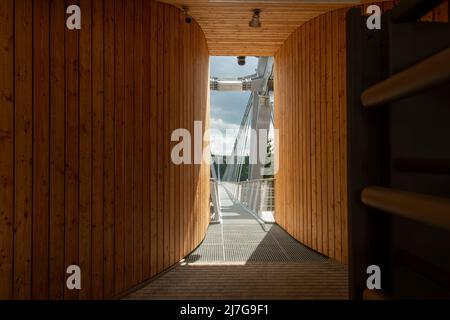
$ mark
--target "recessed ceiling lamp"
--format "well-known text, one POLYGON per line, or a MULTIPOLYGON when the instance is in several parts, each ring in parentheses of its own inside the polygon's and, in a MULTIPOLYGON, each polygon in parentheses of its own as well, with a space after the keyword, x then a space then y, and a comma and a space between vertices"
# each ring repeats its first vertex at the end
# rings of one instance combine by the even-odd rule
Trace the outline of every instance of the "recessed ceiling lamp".
POLYGON ((251 21, 250 19, 249 25, 250 27, 257 28, 261 27, 260 16, 260 9, 254 9, 253 11, 253 15, 251 21))
POLYGON ((192 22, 192 17, 190 15, 189 8, 187 7, 183 7, 183 12, 185 16, 185 21, 188 25, 189 24, 192 22))

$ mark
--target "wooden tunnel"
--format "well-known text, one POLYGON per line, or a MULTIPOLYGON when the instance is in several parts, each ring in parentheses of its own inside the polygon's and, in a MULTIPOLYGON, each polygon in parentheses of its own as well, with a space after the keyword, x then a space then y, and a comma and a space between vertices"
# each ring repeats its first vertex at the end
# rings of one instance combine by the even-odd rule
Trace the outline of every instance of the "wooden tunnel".
MULTIPOLYGON (((259 4, 263 26, 258 30, 249 30, 248 21, 256 2, 192 0, 0 0, 0 299, 100 299, 117 297, 168 269, 194 250, 204 238, 210 220, 209 185, 209 164, 175 165, 170 158, 172 146, 171 133, 176 127, 194 131, 194 121, 203 121, 202 133, 209 128, 209 55, 275 56, 275 124, 280 134, 278 173, 276 177, 276 222, 298 241, 330 258, 350 266, 350 272, 356 272, 367 260, 358 250, 371 233, 353 235, 352 212, 366 212, 363 203, 399 214, 416 214, 416 210, 404 205, 412 195, 394 192, 398 187, 380 183, 379 178, 360 180, 366 169, 378 173, 376 160, 360 163, 355 156, 363 154, 378 159, 379 154, 366 149, 378 143, 372 134, 365 142, 352 140, 366 132, 351 121, 356 118, 365 124, 366 114, 352 114, 348 105, 362 102, 368 106, 389 103, 410 93, 410 88, 403 84, 414 82, 420 90, 449 81, 448 66, 438 67, 448 59, 448 49, 424 60, 421 65, 410 65, 384 77, 367 76, 372 82, 349 76, 353 67, 349 54, 354 48, 349 41, 349 12, 358 8, 364 13, 369 1, 334 1, 314 4, 300 1, 263 1, 259 4), (67 265, 80 265, 83 272, 83 288, 78 291, 67 290, 65 283, 67 265), (69 4, 79 5, 82 13, 81 31, 66 29, 66 9, 69 4), (434 68, 440 72, 423 77, 422 69, 434 68), (184 6, 188 7, 193 22, 187 24, 184 6), (360 247, 351 242, 358 236, 364 238, 360 247), (350 78, 366 86, 354 89, 350 78), (380 205, 380 197, 389 201, 380 205)), ((437 158, 399 155, 392 161, 403 170, 420 172, 431 170, 448 177, 450 155, 437 158)), ((442 1, 421 19, 430 24, 448 24, 448 1, 442 1)), ((425 219, 432 224, 448 223, 446 199, 436 217, 425 219)), ((398 1, 377 2, 384 13, 390 10, 398 1)), ((351 283, 355 299, 363 296, 358 284, 351 283)), ((420 206, 427 206, 432 200, 419 197, 420 206)), ((411 7, 407 17, 416 15, 417 7, 411 7)), ((384 108, 364 108, 368 112, 384 108)))

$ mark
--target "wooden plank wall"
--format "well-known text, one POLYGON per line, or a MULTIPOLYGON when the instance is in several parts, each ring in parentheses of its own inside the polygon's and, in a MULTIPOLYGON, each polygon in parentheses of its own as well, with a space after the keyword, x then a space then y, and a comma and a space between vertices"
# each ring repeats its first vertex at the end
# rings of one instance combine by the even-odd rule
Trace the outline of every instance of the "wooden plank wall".
MULTIPOLYGON (((344 263, 348 263, 348 231, 347 182, 346 63, 346 29, 345 18, 348 8, 336 10, 314 18, 297 29, 284 43, 275 55, 275 82, 276 126, 279 130, 279 170, 276 176, 276 222, 298 240, 313 249, 344 263)), ((424 18, 442 22, 448 21, 448 2, 445 2, 424 18)), ((392 8, 394 1, 379 3, 384 11, 392 8)), ((369 4, 360 7, 364 10, 369 4)))
POLYGON ((170 159, 171 148, 176 144, 170 140, 171 131, 179 127, 193 130, 193 120, 203 121, 203 131, 208 124, 209 55, 204 35, 197 23, 187 24, 180 10, 170 5, 150 0, 1 0, 0 6, 0 148, 0 299, 97 299, 115 296, 170 267, 195 248, 204 237, 209 220, 209 165, 173 165, 170 159), (82 30, 76 31, 66 29, 66 7, 71 4, 79 4, 82 12, 82 30), (82 274, 80 292, 66 289, 66 267, 72 264, 80 265, 82 274))
POLYGON ((346 126, 345 111, 346 107, 345 92, 345 14, 346 10, 337 10, 318 17, 304 24, 291 35, 275 55, 275 81, 276 126, 279 130, 279 169, 276 179, 276 222, 298 240, 311 248, 340 261, 347 262, 347 212, 346 193, 340 191, 346 189, 346 126))

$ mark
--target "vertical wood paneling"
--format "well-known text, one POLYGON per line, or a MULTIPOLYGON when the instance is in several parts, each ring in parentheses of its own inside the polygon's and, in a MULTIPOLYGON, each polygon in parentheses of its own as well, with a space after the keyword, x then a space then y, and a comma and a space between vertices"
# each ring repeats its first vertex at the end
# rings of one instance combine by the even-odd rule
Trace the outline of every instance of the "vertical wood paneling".
POLYGON ((339 10, 318 17, 306 23, 290 36, 276 54, 276 90, 275 88, 277 126, 280 131, 279 153, 280 157, 279 171, 276 180, 276 218, 278 223, 296 238, 312 248, 343 262, 347 262, 347 222, 346 193, 341 191, 346 189, 346 160, 345 59, 345 35, 344 22, 345 10, 339 10))
MULTIPOLYGON (((190 208, 189 202, 190 198, 190 191, 185 190, 184 195, 184 214, 185 212, 184 222, 183 227, 184 225, 184 254, 187 254, 189 246, 189 230, 190 208)), ((185 78, 188 73, 189 68, 189 64, 188 55, 190 51, 189 44, 189 37, 188 39, 189 31, 189 25, 183 24, 182 30, 183 32, 183 39, 182 46, 186 49, 182 51, 184 55, 181 65, 183 66, 183 78, 185 78)), ((189 82, 183 82, 183 102, 185 106, 183 109, 184 113, 183 113, 185 121, 190 122, 189 113, 189 82)), ((189 177, 190 169, 188 165, 184 165, 184 176, 185 186, 190 184, 189 177)), ((189 129, 189 125, 185 127, 189 129)))
POLYGON ((437 22, 448 22, 449 8, 448 1, 446 1, 441 4, 441 5, 434 9, 434 21, 437 22))
POLYGON ((134 137, 135 153, 133 173, 134 175, 134 182, 133 186, 135 191, 134 196, 134 218, 133 225, 134 243, 133 247, 134 253, 134 260, 133 283, 136 284, 142 281, 143 267, 142 255, 143 251, 143 218, 142 214, 143 206, 143 186, 142 182, 143 174, 143 138, 142 134, 143 118, 142 103, 143 99, 142 94, 143 61, 142 56, 143 39, 142 32, 142 0, 135 0, 135 11, 134 26, 135 40, 134 81, 135 87, 134 94, 135 98, 134 131, 134 137))
MULTIPOLYGON (((64 80, 65 74, 64 37, 65 22, 64 15, 65 9, 63 0, 54 0, 50 2, 50 113, 50 226, 50 244, 49 296, 50 299, 57 299, 63 296, 64 288, 64 276, 65 272, 64 259, 64 237, 65 177, 64 172, 65 162, 65 110, 64 106, 65 100, 65 85, 64 80)), ((26 51, 31 50, 31 45, 26 51)))
POLYGON ((316 225, 315 248, 322 253, 322 240, 321 242, 322 228, 321 221, 323 212, 322 209, 322 201, 321 160, 322 156, 321 147, 321 129, 322 125, 321 120, 321 110, 320 106, 321 102, 321 83, 320 74, 321 66, 320 54, 321 50, 320 41, 320 17, 314 19, 314 29, 315 35, 314 39, 315 45, 314 53, 315 61, 314 65, 315 69, 315 81, 314 85, 315 91, 315 102, 314 106, 315 112, 315 150, 316 184, 316 210, 315 221, 316 225))
POLYGON ((125 270, 125 203, 124 196, 131 191, 125 189, 125 154, 124 137, 125 119, 124 121, 125 85, 124 81, 125 65, 124 58, 125 54, 124 41, 125 37, 124 30, 124 0, 115 0, 115 51, 114 55, 115 75, 115 133, 115 180, 115 255, 115 294, 123 291, 125 287, 124 268, 125 270))
POLYGON ((91 0, 80 0, 80 8, 83 14, 80 36, 80 45, 79 49, 80 57, 80 96, 79 119, 79 171, 79 257, 79 265, 85 275, 83 278, 83 288, 80 292, 80 299, 90 299, 91 285, 92 264, 91 255, 92 247, 91 230, 92 208, 92 103, 92 17, 92 4, 91 0))
POLYGON ((310 70, 310 102, 310 106, 311 138, 310 142, 311 146, 311 189, 312 195, 311 224, 311 244, 313 249, 317 249, 317 182, 316 161, 317 163, 316 150, 317 145, 316 140, 317 135, 316 128, 316 116, 317 112, 316 105, 316 92, 318 89, 316 86, 316 70, 318 66, 317 55, 318 49, 316 49, 316 43, 315 38, 316 30, 313 19, 311 26, 309 38, 310 46, 310 61, 311 65, 310 70))
MULTIPOLYGON (((299 96, 296 94, 295 99, 294 129, 295 135, 293 136, 299 136, 299 100, 299 96)), ((293 44, 293 55, 294 65, 298 66, 299 57, 298 44, 299 46, 298 34, 292 38, 293 44)), ((293 210, 298 213, 300 210, 299 206, 301 202, 300 197, 300 191, 299 186, 301 183, 300 181, 295 187, 294 207, 293 210)), ((294 218, 294 232, 299 239, 299 221, 300 215, 296 215, 294 218)), ((299 84, 299 80, 298 73, 294 73, 292 81, 293 85, 293 88, 298 87, 294 84, 299 84)), ((299 150, 301 149, 300 147, 293 151, 294 159, 294 163, 298 163, 299 159, 299 150)), ((295 166, 294 175, 295 179, 300 179, 299 170, 299 166, 295 166)))
MULTIPOLYGON (((162 36, 163 36, 162 58, 163 72, 163 102, 162 106, 163 116, 163 137, 168 137, 170 133, 170 41, 169 37, 170 33, 170 14, 169 7, 165 6, 163 8, 163 16, 162 21, 164 25, 162 36)), ((163 249, 163 268, 166 269, 170 266, 170 254, 171 232, 172 225, 170 223, 171 212, 170 211, 170 194, 171 196, 170 185, 171 182, 170 177, 170 141, 167 139, 161 139, 163 142, 163 169, 166 174, 163 178, 163 232, 164 238, 163 249)))
POLYGON ((124 88, 125 92, 124 99, 124 107, 123 111, 124 117, 124 166, 125 170, 124 193, 124 243, 124 265, 125 287, 133 286, 133 252, 134 254, 133 241, 134 236, 133 231, 134 210, 133 201, 135 190, 133 182, 134 156, 134 150, 136 146, 134 144, 134 114, 135 108, 134 75, 135 71, 133 67, 135 50, 134 45, 134 12, 134 0, 129 1, 124 1, 125 5, 124 12, 124 39, 122 38, 124 45, 124 88))
MULTIPOLYGON (((150 60, 150 98, 150 120, 149 124, 150 128, 150 135, 149 140, 157 135, 158 129, 159 128, 157 114, 158 107, 157 92, 157 74, 158 51, 157 42, 158 38, 157 5, 153 0, 150 4, 150 36, 146 39, 150 41, 150 58, 145 58, 150 60)), ((158 191, 160 188, 157 183, 158 171, 155 165, 158 159, 158 143, 150 143, 150 163, 152 164, 150 170, 150 180, 154 183, 150 183, 151 205, 151 215, 150 220, 151 224, 150 249, 151 254, 150 267, 150 276, 155 275, 158 271, 158 209, 158 191)))
MULTIPOLYGON (((158 250, 157 257, 157 270, 164 270, 164 207, 164 179, 163 170, 159 169, 157 172, 157 203, 158 201, 157 210, 157 222, 158 226, 157 231, 157 246, 158 250)), ((155 128, 155 131, 164 133, 164 90, 163 85, 164 69, 160 67, 156 69, 157 77, 157 97, 156 106, 158 128, 155 128)), ((164 39, 164 35, 163 31, 164 25, 164 6, 157 5, 157 12, 157 66, 164 66, 164 51, 163 47, 164 39)), ((164 153, 164 139, 157 139, 157 154, 164 153)))
MULTIPOLYGON (((14 202, 14 243, 20 243, 20 246, 14 246, 14 299, 29 299, 31 295, 31 266, 32 244, 32 180, 33 176, 32 155, 33 148, 32 141, 32 118, 33 112, 32 91, 33 71, 31 51, 32 53, 32 18, 29 13, 32 9, 32 2, 25 0, 15 1, 15 47, 14 51, 15 85, 14 105, 15 112, 14 135, 15 139, 14 202)), ((56 239, 59 243, 51 244, 50 259, 54 258, 54 270, 59 269, 60 264, 64 262, 63 252, 61 248, 64 240, 57 236, 62 232, 57 230, 51 234, 51 241, 56 239)), ((64 176, 60 170, 58 182, 63 184, 58 186, 62 191, 51 200, 51 216, 58 220, 63 216, 64 203, 62 203, 62 212, 60 205, 61 194, 64 202, 64 176)), ((63 87, 59 89, 59 97, 53 96, 52 106, 58 101, 59 109, 52 108, 53 112, 58 112, 64 103, 63 87), (62 95, 62 105, 60 99, 62 95)), ((64 111, 57 116, 62 123, 58 127, 58 145, 64 138, 64 111)), ((58 160, 62 159, 62 170, 64 166, 64 149, 57 152, 58 160)), ((55 159, 53 163, 55 170, 60 163, 55 159)), ((56 279, 50 278, 50 289, 55 287, 51 282, 56 279)), ((2 113, 0 121, 7 119, 2 113)), ((1 70, 6 73, 6 68, 2 65, 1 70)), ((3 279, 0 275, 0 282, 6 283, 3 279)), ((7 106, 2 103, 2 111, 7 106)), ((63 79, 59 79, 59 84, 63 83, 63 79)), ((55 35, 55 42, 60 39, 55 35)), ((59 289, 64 288, 60 282, 59 289)), ((1 198, 2 203, 6 203, 3 198, 1 198)), ((0 266, 0 272, 4 272, 0 266)), ((3 27, 8 25, 2 23, 3 27)), ((5 150, 2 145, 1 150, 5 150)))
POLYGON ((14 139, 13 135, 14 129, 14 26, 14 0, 0 1, 0 44, 0 126, 0 215, 0 298, 5 299, 10 299, 13 294, 13 254, 14 248, 13 244, 14 212, 14 139))
MULTIPOLYGON (((169 171, 168 183, 169 189, 168 196, 169 206, 168 204, 169 232, 169 258, 168 262, 171 266, 175 261, 175 240, 176 242, 175 233, 176 230, 175 225, 175 195, 176 191, 175 178, 175 165, 171 162, 167 160, 169 171)), ((168 46, 167 53, 168 59, 168 63, 167 67, 168 71, 167 77, 168 81, 167 88, 169 92, 168 97, 168 104, 167 109, 168 113, 168 127, 167 136, 170 136, 170 134, 175 128, 174 124, 175 120, 175 111, 173 107, 175 97, 174 94, 174 86, 176 74, 174 68, 175 50, 174 46, 175 38, 175 34, 173 37, 167 38, 168 46)), ((167 27, 168 34, 173 34, 175 25, 175 18, 173 10, 167 13, 168 17, 168 29, 167 27)), ((170 158, 170 151, 174 145, 171 141, 165 154, 170 158)))
POLYGON ((103 141, 104 155, 103 179, 104 185, 103 203, 104 207, 104 235, 103 240, 104 246, 103 263, 104 261, 103 274, 103 297, 113 296, 115 289, 115 202, 115 192, 116 188, 115 183, 115 85, 115 43, 114 39, 115 31, 115 5, 114 0, 104 0, 104 82, 104 137, 103 141))
POLYGON ((328 212, 327 216, 328 220, 328 233, 327 237, 328 241, 328 255, 331 256, 334 251, 335 218, 334 185, 334 158, 333 147, 334 143, 333 139, 334 127, 337 125, 334 123, 333 104, 334 99, 332 86, 333 82, 333 45, 332 47, 333 40, 332 35, 329 31, 332 26, 332 19, 331 15, 326 15, 325 38, 326 36, 326 84, 325 88, 326 92, 326 110, 327 114, 326 118, 327 138, 327 171, 326 175, 328 178, 327 180, 328 212))
POLYGON ((49 2, 44 0, 34 1, 33 14, 33 62, 34 66, 33 73, 33 140, 34 144, 33 149, 33 225, 32 232, 33 236, 32 273, 32 297, 38 299, 47 299, 49 294, 48 286, 49 284, 49 44, 49 2))
POLYGON ((150 0, 82 0, 76 1, 56 0, 0 1, 0 68, 0 181, 0 298, 35 299, 102 299, 119 294, 171 266, 195 248, 204 237, 209 221, 209 166, 205 164, 175 166, 171 161, 171 132, 177 128, 193 129, 194 119, 203 121, 202 135, 208 125, 209 56, 205 38, 197 23, 186 24, 180 10, 170 5, 150 0), (65 27, 66 7, 73 4, 80 5, 82 12, 82 30, 70 30, 65 27), (70 265, 79 265, 81 269, 81 291, 66 288, 66 268, 70 265))
MULTIPOLYGON (((185 32, 183 14, 181 13, 177 13, 177 17, 179 34, 179 39, 176 50, 177 50, 179 54, 178 59, 179 63, 177 72, 178 72, 177 82, 178 88, 178 98, 177 105, 183 105, 185 97, 185 93, 184 89, 185 85, 183 81, 184 77, 185 64, 184 55, 184 42, 185 32)), ((177 196, 179 209, 178 229, 179 230, 178 251, 177 255, 184 256, 184 227, 186 207, 185 206, 185 193, 183 189, 185 181, 185 173, 186 165, 182 165, 178 166, 179 172, 179 185, 181 186, 178 190, 178 194, 177 196)), ((177 115, 177 127, 182 127, 183 121, 185 119, 185 107, 177 115)))
MULTIPOLYGON (((190 211, 189 236, 187 240, 190 246, 191 246, 195 243, 194 238, 194 215, 195 209, 194 205, 195 201, 195 192, 196 186, 194 178, 194 174, 195 166, 191 166, 188 170, 190 179, 189 185, 192 186, 192 191, 190 191, 190 206, 189 204, 190 211)), ((194 132, 194 126, 193 124, 195 119, 194 114, 194 85, 192 81, 189 85, 189 97, 188 101, 189 105, 189 121, 190 125, 188 127, 190 132, 194 132)), ((194 33, 191 26, 189 26, 190 31, 189 34, 189 44, 190 48, 189 53, 189 69, 188 73, 193 74, 195 69, 194 64, 194 55, 191 53, 195 50, 194 41, 194 33)))
MULTIPOLYGON (((143 73, 149 76, 142 76, 142 118, 141 122, 142 130, 142 197, 143 204, 142 211, 142 278, 148 278, 151 271, 151 244, 150 240, 151 234, 151 205, 152 207, 150 188, 152 178, 150 173, 151 169, 151 154, 150 156, 151 145, 145 142, 150 140, 150 126, 151 120, 150 116, 151 112, 150 95, 151 91, 150 86, 151 64, 150 53, 150 47, 151 39, 147 39, 142 45, 142 65, 143 73)), ((142 1, 142 14, 141 27, 151 25, 151 16, 150 3, 146 1, 142 1)), ((141 37, 143 36, 142 29, 141 30, 141 37)))
MULTIPOLYGON (((297 239, 312 248, 346 264, 348 260, 347 148, 346 83, 346 31, 345 16, 348 9, 339 9, 310 20, 295 31, 278 50, 275 56, 275 71, 276 126, 279 130, 279 170, 276 177, 276 221, 297 239)), ((423 20, 443 22, 448 22, 448 2, 445 2, 423 20)), ((382 7, 384 11, 393 7, 393 2, 383 2, 382 7)))
MULTIPOLYGON (((65 32, 65 126, 66 130, 65 135, 65 266, 76 265, 79 263, 79 249, 78 245, 79 227, 79 218, 78 214, 79 210, 79 120, 79 59, 78 55, 79 49, 79 31, 75 30, 68 30, 66 27, 65 32)), ((64 297, 68 299, 73 299, 78 297, 78 292, 74 290, 69 290, 65 287, 64 297)), ((70 4, 80 4, 77 2, 70 2, 70 4)), ((69 1, 66 1, 65 6, 68 6, 69 1)))
POLYGON ((345 178, 340 170, 340 154, 346 150, 340 149, 340 118, 344 116, 344 115, 340 113, 339 102, 339 82, 342 75, 339 74, 339 52, 338 41, 339 35, 338 16, 338 12, 332 12, 332 21, 333 39, 332 43, 333 56, 332 60, 333 66, 333 107, 332 105, 333 112, 333 137, 334 143, 333 147, 334 161, 334 191, 335 207, 334 232, 334 253, 332 256, 336 259, 341 261, 341 236, 342 232, 349 232, 346 230, 341 230, 341 196, 340 181, 345 178))
MULTIPOLYGON (((208 128, 208 51, 204 34, 196 22, 186 24, 180 10, 172 6, 150 0, 1 0, 0 5, 0 180, 0 298, 70 299, 111 297, 164 270, 195 248, 204 236, 209 220, 209 166, 205 164, 174 166, 170 159, 172 129, 182 127, 192 132, 194 119, 203 121, 203 132, 208 128), (65 29, 66 6, 78 3, 82 9, 82 31, 65 29), (67 290, 65 268, 73 263, 82 267, 82 291, 67 290)), ((294 32, 276 54, 276 125, 280 130, 280 160, 276 183, 276 215, 278 223, 305 244, 343 262, 348 260, 347 235, 346 75, 345 10, 338 10, 309 21, 294 32)), ((446 1, 423 19, 448 22, 448 4, 446 1)), ((383 10, 391 8, 393 3, 383 2, 383 10)))
MULTIPOLYGON (((300 180, 301 186, 300 190, 301 194, 301 209, 300 207, 301 214, 300 231, 299 229, 300 238, 303 243, 307 243, 307 233, 301 231, 306 229, 306 225, 307 205, 308 202, 306 185, 307 181, 307 174, 306 161, 302 160, 306 158, 306 145, 307 137, 306 126, 303 119, 305 119, 306 115, 306 108, 304 108, 306 99, 306 94, 299 95, 301 99, 299 102, 298 108, 300 112, 299 126, 301 130, 300 145, 301 150, 299 159, 301 168, 301 173, 300 180)), ((300 65, 305 66, 306 57, 305 50, 306 52, 305 45, 306 38, 305 33, 299 33, 300 57, 299 61, 300 65)), ((307 85, 305 68, 303 68, 300 73, 301 77, 299 87, 302 88, 306 88, 306 84, 307 85)))
POLYGON ((333 158, 334 168, 334 190, 335 208, 334 231, 334 253, 330 256, 341 261, 341 235, 342 231, 341 226, 341 197, 340 180, 345 178, 340 170, 340 157, 341 153, 346 151, 340 149, 340 118, 345 115, 340 114, 339 101, 339 83, 342 76, 339 72, 339 54, 338 37, 339 39, 338 11, 334 11, 332 14, 332 49, 333 55, 332 59, 333 69, 333 84, 332 82, 333 94, 333 142, 334 140, 333 148, 334 160, 333 158))
POLYGON ((311 97, 310 86, 311 86, 310 79, 311 66, 312 62, 311 58, 310 49, 311 42, 310 33, 311 29, 309 24, 307 24, 305 30, 305 49, 304 54, 306 55, 305 74, 305 95, 306 99, 305 104, 306 114, 304 120, 305 121, 306 133, 305 139, 306 149, 305 158, 306 156, 306 173, 307 181, 305 187, 307 191, 307 197, 306 226, 305 230, 307 234, 307 240, 305 243, 312 244, 312 214, 313 198, 311 178, 312 169, 311 164, 311 142, 311 108, 310 101, 311 97))
MULTIPOLYGON (((291 64, 295 64, 294 57, 294 49, 293 40, 292 37, 288 43, 288 51, 289 59, 291 64)), ((291 199, 288 199, 288 210, 291 211, 295 210, 295 192, 293 189, 294 195, 291 199)), ((288 77, 289 85, 288 90, 290 91, 294 89, 294 79, 293 81, 294 74, 289 72, 288 77)), ((295 228, 295 221, 294 216, 288 216, 288 220, 290 223, 292 231, 290 232, 294 232, 295 228)), ((295 160, 294 153, 291 153, 288 159, 288 165, 293 168, 292 164, 296 161, 295 160)), ((289 103, 293 105, 295 110, 295 96, 289 96, 289 103)), ((295 129, 295 123, 293 120, 290 124, 290 128, 287 128, 293 133, 295 129)), ((288 143, 292 145, 293 139, 293 135, 290 135, 288 139, 288 143)), ((292 173, 295 174, 295 168, 292 173)), ((295 111, 294 113, 295 116, 295 111)))
POLYGON ((321 68, 320 80, 321 100, 320 106, 321 114, 321 166, 320 171, 321 169, 322 201, 321 236, 320 241, 322 244, 322 252, 327 255, 329 254, 328 245, 328 187, 327 164, 330 160, 328 157, 327 150, 331 147, 327 143, 327 134, 328 130, 327 123, 327 81, 326 77, 327 75, 326 44, 326 39, 325 35, 326 27, 326 16, 323 15, 319 17, 320 23, 320 47, 322 48, 320 52, 321 68))
POLYGON ((346 63, 346 18, 346 11, 341 9, 338 13, 339 34, 338 39, 339 53, 339 99, 340 129, 339 133, 340 151, 340 167, 339 169, 341 174, 340 183, 341 207, 341 256, 340 260, 346 262, 348 261, 348 230, 347 221, 348 217, 347 196, 347 114, 346 116, 347 106, 346 96, 347 92, 346 87, 347 72, 346 63))
MULTIPOLYGON (((289 78, 290 74, 286 72, 285 76, 286 82, 285 82, 287 87, 285 88, 289 91, 291 91, 290 86, 292 83, 289 78)), ((290 49, 290 44, 287 40, 286 45, 286 53, 287 57, 285 58, 289 59, 290 56, 291 58, 290 49)), ((289 210, 290 203, 290 199, 286 197, 286 210, 289 210)), ((289 153, 286 158, 286 165, 289 166, 291 153, 289 153)), ((287 136, 286 137, 286 143, 289 144, 291 136, 289 135, 287 136)), ((286 103, 289 104, 290 100, 290 96, 286 96, 286 103)), ((292 224, 288 223, 288 218, 285 216, 283 217, 290 227, 291 225, 292 224)), ((290 122, 285 125, 290 126, 290 122)), ((286 128, 289 130, 289 127, 286 128)))
POLYGON ((92 293, 92 298, 97 299, 104 297, 103 291, 104 249, 104 220, 104 182, 103 178, 105 145, 104 147, 104 123, 105 119, 104 110, 104 62, 104 39, 103 18, 104 7, 103 0, 92 2, 92 107, 92 226, 92 277, 91 281, 92 293))
MULTIPOLYGON (((180 197, 180 166, 174 166, 174 211, 174 233, 175 237, 174 242, 174 263, 179 255, 180 223, 181 217, 180 210, 181 212, 180 203, 183 197, 180 197)), ((179 64, 176 64, 175 61, 180 61, 179 38, 179 32, 175 32, 173 48, 174 56, 174 61, 172 74, 173 84, 173 95, 172 110, 177 110, 176 106, 180 104, 179 98, 181 94, 179 86, 180 80, 180 75, 179 64)), ((179 23, 180 12, 175 11, 173 12, 174 18, 174 31, 177 30, 181 31, 179 23)), ((174 123, 172 129, 173 130, 180 127, 179 118, 180 112, 176 111, 174 114, 174 123)), ((202 94, 198 98, 203 99, 202 94)))

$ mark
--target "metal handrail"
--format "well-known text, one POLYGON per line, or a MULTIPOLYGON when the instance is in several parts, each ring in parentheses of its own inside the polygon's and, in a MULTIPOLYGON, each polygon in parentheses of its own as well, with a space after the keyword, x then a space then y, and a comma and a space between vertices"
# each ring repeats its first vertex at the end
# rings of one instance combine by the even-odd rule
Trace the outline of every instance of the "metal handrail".
POLYGON ((232 187, 227 188, 235 202, 239 203, 248 210, 259 216, 265 211, 274 212, 275 210, 275 194, 274 190, 275 182, 275 178, 270 178, 266 179, 259 179, 235 182, 227 182, 227 185, 232 187))
POLYGON ((261 178, 259 179, 253 179, 249 180, 237 181, 236 183, 240 184, 243 183, 249 183, 259 181, 271 181, 271 180, 275 181, 275 178, 261 178))
POLYGON ((210 191, 211 199, 213 210, 212 210, 210 222, 213 223, 221 223, 222 221, 220 198, 218 188, 218 184, 219 182, 215 179, 210 179, 210 191))

